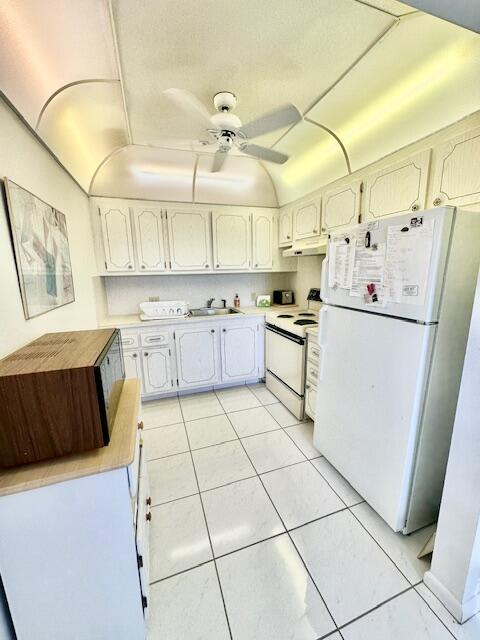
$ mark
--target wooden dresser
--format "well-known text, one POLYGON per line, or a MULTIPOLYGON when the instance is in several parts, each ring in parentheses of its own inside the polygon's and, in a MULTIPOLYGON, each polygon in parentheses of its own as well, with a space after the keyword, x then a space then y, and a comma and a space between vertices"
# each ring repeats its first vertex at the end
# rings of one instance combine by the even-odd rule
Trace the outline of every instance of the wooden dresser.
POLYGON ((142 456, 139 379, 129 379, 124 384, 109 445, 100 449, 37 463, 0 472, 0 571, 8 607, 18 640, 146 640, 145 620, 148 612, 149 557, 148 534, 150 515, 148 507, 150 503, 145 461, 142 456))

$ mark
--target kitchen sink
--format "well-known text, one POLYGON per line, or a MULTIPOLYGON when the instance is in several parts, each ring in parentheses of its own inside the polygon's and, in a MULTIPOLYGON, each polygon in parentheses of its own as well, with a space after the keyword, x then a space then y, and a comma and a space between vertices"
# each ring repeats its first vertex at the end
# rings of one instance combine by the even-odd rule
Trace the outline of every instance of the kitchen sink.
POLYGON ((237 314, 242 313, 241 311, 231 308, 217 308, 203 307, 205 308, 191 309, 189 311, 189 315, 193 317, 202 316, 224 315, 237 314))

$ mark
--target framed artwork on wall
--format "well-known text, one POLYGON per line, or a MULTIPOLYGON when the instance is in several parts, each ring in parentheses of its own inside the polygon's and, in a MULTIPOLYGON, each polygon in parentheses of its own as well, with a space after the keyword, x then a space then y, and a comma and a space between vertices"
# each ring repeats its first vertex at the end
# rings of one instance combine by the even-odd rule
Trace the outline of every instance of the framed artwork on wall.
POLYGON ((65 215, 15 183, 5 177, 5 184, 8 211, 17 271, 25 318, 29 319, 75 301, 68 235, 65 215))

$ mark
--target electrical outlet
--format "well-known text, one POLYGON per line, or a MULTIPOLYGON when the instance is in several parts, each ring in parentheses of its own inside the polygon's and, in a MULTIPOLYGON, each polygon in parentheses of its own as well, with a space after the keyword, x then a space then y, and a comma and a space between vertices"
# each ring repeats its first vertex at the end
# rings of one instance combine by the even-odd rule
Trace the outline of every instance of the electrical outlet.
POLYGON ((149 302, 158 302, 160 301, 160 297, 158 296, 149 296, 149 302))

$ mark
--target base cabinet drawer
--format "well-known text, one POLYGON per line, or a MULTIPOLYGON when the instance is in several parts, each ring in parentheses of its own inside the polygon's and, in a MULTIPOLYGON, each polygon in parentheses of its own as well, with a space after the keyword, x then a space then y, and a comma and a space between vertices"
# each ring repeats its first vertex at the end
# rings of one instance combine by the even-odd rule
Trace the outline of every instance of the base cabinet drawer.
POLYGON ((309 362, 307 362, 306 373, 306 377, 307 383, 309 383, 315 386, 318 384, 318 366, 309 362))
POLYGON ((315 418, 316 405, 317 393, 317 387, 309 383, 307 383, 305 391, 305 412, 313 421, 315 418))

